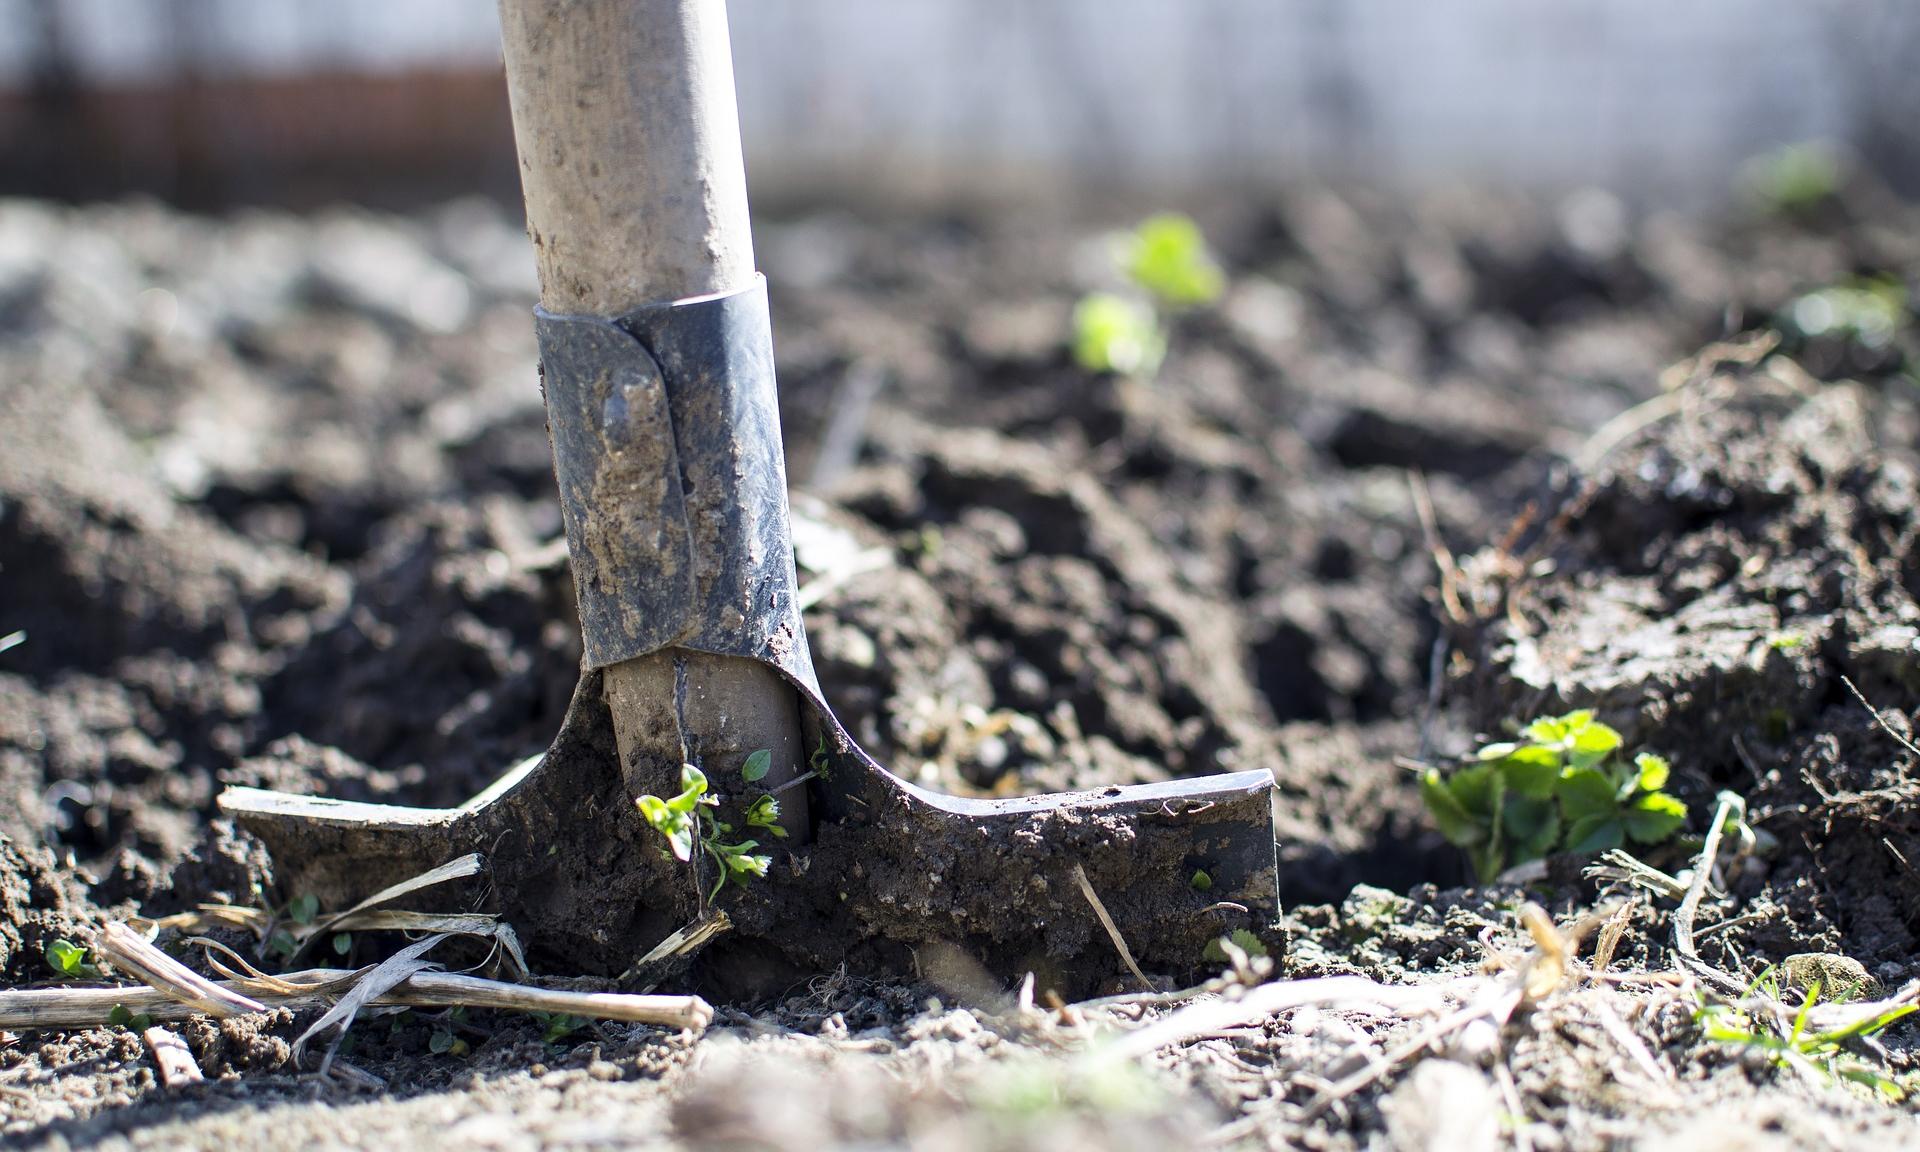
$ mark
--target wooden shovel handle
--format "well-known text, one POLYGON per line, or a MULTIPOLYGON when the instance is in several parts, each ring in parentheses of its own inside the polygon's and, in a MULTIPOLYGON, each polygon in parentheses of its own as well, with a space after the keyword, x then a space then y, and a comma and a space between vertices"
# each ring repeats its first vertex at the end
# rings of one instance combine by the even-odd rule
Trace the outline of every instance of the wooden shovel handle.
POLYGON ((536 251, 542 306, 554 313, 617 316, 646 304, 745 288, 755 272, 724 0, 500 0, 504 56, 529 229, 536 251))
MULTIPOLYGON (((751 285, 755 270, 724 0, 500 0, 503 50, 530 237, 534 243, 543 307, 550 313, 616 318, 649 304, 741 290, 751 285)), ((772 668, 749 659, 667 648, 606 668, 606 689, 624 770, 635 793, 674 786, 683 760, 732 775, 753 751, 770 750, 773 762, 761 785, 769 790, 799 776, 805 753, 794 691, 772 668)), ((781 798, 782 821, 796 844, 808 838, 807 794, 797 791, 781 798)))

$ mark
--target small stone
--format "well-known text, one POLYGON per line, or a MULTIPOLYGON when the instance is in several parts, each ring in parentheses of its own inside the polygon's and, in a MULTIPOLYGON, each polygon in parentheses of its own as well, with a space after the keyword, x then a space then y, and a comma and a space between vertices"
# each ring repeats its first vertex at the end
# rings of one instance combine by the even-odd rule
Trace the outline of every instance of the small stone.
POLYGON ((1827 953, 1800 953, 1786 957, 1781 966, 1788 985, 1808 991, 1817 983, 1822 1001, 1870 999, 1881 994, 1882 985, 1860 962, 1844 955, 1827 953))

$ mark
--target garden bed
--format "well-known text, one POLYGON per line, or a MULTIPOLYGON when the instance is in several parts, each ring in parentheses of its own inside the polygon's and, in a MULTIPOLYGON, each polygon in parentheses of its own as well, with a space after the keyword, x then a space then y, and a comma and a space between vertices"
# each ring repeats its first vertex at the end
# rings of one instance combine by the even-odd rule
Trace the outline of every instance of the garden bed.
MULTIPOLYGON (((1889 990, 1916 976, 1920 835, 1905 715, 1916 703, 1916 402, 1903 307, 1883 332, 1819 290, 1920 273, 1920 218, 1862 189, 1810 207, 1707 224, 1634 215, 1592 194, 1550 203, 1451 193, 1409 199, 1316 190, 1198 210, 1230 276, 1220 304, 1182 318, 1153 381, 1086 374, 1067 355, 1072 302, 1104 276, 1103 230, 1132 220, 1135 204, 901 216, 794 210, 757 226, 773 306, 808 631, 826 695, 870 753, 922 785, 992 796, 1268 767, 1280 785, 1283 975, 1433 984, 1533 946, 1515 911, 1530 896, 1567 927, 1623 899, 1555 857, 1527 890, 1479 887, 1424 814, 1414 767, 1461 757, 1513 721, 1584 706, 1672 764, 1694 837, 1644 854, 1651 866, 1683 871, 1722 789, 1741 793, 1760 838, 1699 910, 1701 960, 1743 981, 1796 953, 1846 954, 1889 990)), ((409 804, 456 805, 553 736, 576 679, 580 652, 533 362, 530 261, 506 213, 469 201, 417 216, 189 218, 155 208, 0 204, 0 636, 26 632, 0 661, 0 966, 8 987, 49 980, 44 945, 119 915, 178 911, 208 899, 287 901, 257 848, 212 814, 229 783, 409 804)), ((1152 1013, 1138 1006, 1060 1013, 906 974, 888 983, 830 972, 772 1002, 729 1006, 705 1040, 616 1024, 548 1039, 537 1021, 477 1013, 467 1054, 436 1052, 422 1014, 359 1025, 352 1062, 388 1082, 384 1096, 293 1067, 294 1015, 181 1029, 214 1084, 160 1090, 134 1032, 23 1033, 0 1045, 0 1122, 15 1139, 246 1145, 440 1139, 506 1147, 610 1141, 814 1148, 832 1140, 1101 1148, 1223 1142, 1418 1146, 1421 1131, 1496 1141, 1516 1113, 1534 1149, 1694 1138, 1729 1126, 1787 1148, 1835 1121, 1858 1137, 1911 1119, 1844 1086, 1824 1087, 1703 1034, 1689 987, 1570 982, 1511 1020, 1492 1048, 1452 1040, 1311 1116, 1318 1092, 1424 1026, 1397 1015, 1308 1008, 1119 1066, 1074 1064, 1087 1035, 1152 1013)), ((1669 971, 1674 899, 1634 901, 1614 970, 1669 971)), ((571 978, 568 956, 526 941, 536 974, 571 978)), ((1912 1063, 1897 1028, 1884 1067, 1912 1063)))

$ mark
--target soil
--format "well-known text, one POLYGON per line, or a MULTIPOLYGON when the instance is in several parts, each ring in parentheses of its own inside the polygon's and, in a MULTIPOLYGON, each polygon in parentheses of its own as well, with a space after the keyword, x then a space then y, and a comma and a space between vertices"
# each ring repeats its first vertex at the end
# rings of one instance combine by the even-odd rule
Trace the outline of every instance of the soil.
MULTIPOLYGON (((1108 279, 1105 232, 1156 205, 1110 202, 898 213, 791 207, 756 224, 773 310, 807 630, 826 696, 863 747, 912 781, 955 795, 1003 796, 1267 768, 1278 782, 1282 915, 1270 935, 1278 975, 1427 984, 1468 976, 1529 945, 1516 910, 1529 897, 1571 926, 1624 897, 1561 859, 1524 883, 1478 887, 1425 818, 1408 764, 1460 757, 1519 718, 1590 705, 1638 746, 1669 755, 1694 834, 1644 859, 1683 871, 1722 789, 1740 792, 1759 836, 1700 907, 1700 958, 1743 982, 1799 953, 1850 957, 1887 990, 1918 976, 1920 822, 1908 714, 1920 704, 1917 332, 1810 331, 1804 294, 1867 275, 1920 284, 1920 212, 1861 184, 1808 209, 1697 220, 1632 210, 1594 192, 1549 201, 1462 190, 1395 196, 1318 188, 1193 207, 1230 272, 1227 297, 1176 322, 1168 362, 1151 382, 1087 375, 1064 352, 1073 299, 1108 279)), ((505 210, 472 200, 413 215, 187 217, 153 205, 0 204, 0 635, 26 634, 0 661, 0 983, 47 984, 46 944, 130 913, 288 900, 262 847, 214 815, 225 784, 422 805, 457 805, 553 738, 577 684, 580 649, 534 365, 529 250, 505 210)), ((20 1146, 330 1146, 1053 1147, 1756 1147, 1913 1140, 1912 1113, 1705 1038, 1690 989, 1634 982, 1561 987, 1483 1042, 1438 1044, 1328 1110, 1308 1108, 1322 1087, 1413 1038, 1425 1022, 1382 1011, 1301 1008, 1123 1062, 1088 1062, 1099 1035, 1165 1014, 1142 1004, 1050 1010, 942 969, 906 964, 886 978, 822 969, 775 996, 731 1002, 704 1039, 610 1024, 549 1038, 541 1021, 485 1012, 455 1023, 418 1012, 361 1022, 346 1057, 385 1089, 296 1066, 290 1043, 313 1013, 179 1026, 209 1082, 162 1089, 137 1033, 119 1028, 0 1035, 0 1125, 20 1146), (453 1027, 471 1050, 434 1053, 430 1037, 453 1027)), ((1674 899, 1634 902, 1614 971, 1669 972, 1674 899)), ((578 975, 567 941, 527 940, 541 979, 578 975)), ((1913 1034, 1884 1034, 1887 1069, 1911 1071, 1913 1034)))

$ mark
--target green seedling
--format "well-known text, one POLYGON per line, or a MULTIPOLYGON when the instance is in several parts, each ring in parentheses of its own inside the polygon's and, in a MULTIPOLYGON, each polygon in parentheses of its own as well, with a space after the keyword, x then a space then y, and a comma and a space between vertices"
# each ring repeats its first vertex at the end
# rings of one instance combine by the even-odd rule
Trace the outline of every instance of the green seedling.
POLYGON ((824 734, 818 740, 816 748, 811 755, 809 761, 809 770, 822 781, 830 780, 831 774, 831 761, 824 734))
MULTIPOLYGON (((712 901, 729 880, 744 885, 752 879, 765 876, 771 857, 755 853, 758 840, 733 840, 734 826, 717 818, 718 799, 710 794, 707 776, 693 764, 682 765, 682 792, 669 799, 644 794, 635 801, 646 822, 665 839, 674 858, 690 863, 697 848, 715 863, 718 877, 705 898, 712 901)), ((765 830, 777 838, 786 835, 777 825, 779 810, 777 800, 768 793, 755 799, 746 809, 748 826, 765 830)), ((741 775, 750 782, 765 777, 770 763, 770 749, 750 754, 741 775), (756 775, 750 775, 758 758, 762 758, 756 775)))
POLYGON ((1074 337, 1073 349, 1076 363, 1088 372, 1108 372, 1124 375, 1150 375, 1159 365, 1165 353, 1165 338, 1159 319, 1150 303, 1109 293, 1093 293, 1080 300, 1073 313, 1074 337))
POLYGON ((1795 1070, 1822 1084, 1844 1083, 1867 1089, 1888 1102, 1904 1101, 1910 1086, 1879 1063, 1854 1054, 1849 1045, 1873 1036, 1920 1007, 1912 1004, 1897 1005, 1836 1028, 1815 1031, 1809 1024, 1813 1007, 1821 1001, 1818 981, 1810 985, 1790 1023, 1778 1012, 1756 1010, 1755 1005, 1779 1005, 1778 979, 1770 967, 1749 987, 1747 999, 1737 1004, 1708 1001, 1704 995, 1694 1018, 1708 1040, 1760 1051, 1773 1067, 1795 1070))
POLYGON ((1264 944, 1256 934, 1246 929, 1236 929, 1227 936, 1210 942, 1203 952, 1203 957, 1210 962, 1225 963, 1230 960, 1226 945, 1230 944, 1249 957, 1266 957, 1270 954, 1264 944))
POLYGON ((55 939, 45 946, 44 959, 55 974, 64 979, 99 979, 102 975, 98 967, 89 960, 88 949, 64 939, 55 939))
POLYGON ((1536 720, 1522 729, 1522 740, 1483 746, 1469 764, 1446 775, 1432 767, 1422 773, 1420 789, 1442 836, 1467 852, 1481 882, 1488 882, 1512 867, 1560 851, 1590 855, 1620 847, 1628 840, 1643 844, 1661 843, 1678 831, 1687 817, 1684 803, 1663 790, 1671 773, 1667 760, 1646 752, 1625 760, 1618 731, 1595 720, 1590 710, 1579 710, 1560 717, 1536 720))
POLYGON ((287 915, 294 923, 301 925, 311 924, 318 915, 319 907, 318 898, 311 894, 302 894, 293 898, 288 904, 287 915))
POLYGON ((351 933, 335 933, 331 939, 331 946, 335 954, 344 957, 352 951, 353 941, 351 933))
POLYGON ((154 1024, 152 1016, 147 1013, 135 1014, 123 1005, 115 1004, 108 1014, 108 1023, 113 1026, 122 1027, 137 1031, 143 1031, 154 1024))
POLYGON ((1816 141, 1786 146, 1754 158, 1743 167, 1741 181, 1748 196, 1765 211, 1779 215, 1803 213, 1824 203, 1837 195, 1843 183, 1845 174, 1840 158, 1831 147, 1816 141))
POLYGON ((1095 292, 1081 299, 1074 310, 1072 349, 1076 363, 1086 371, 1150 377, 1165 356, 1167 323, 1174 314, 1216 301, 1224 289, 1224 275, 1213 258, 1197 225, 1185 215, 1165 213, 1152 216, 1116 243, 1115 264, 1129 285, 1128 293, 1095 292))
POLYGON ((446 1028, 436 1028, 430 1036, 428 1044, 429 1051, 437 1055, 449 1055, 457 1058, 467 1055, 470 1051, 469 1043, 446 1028))
POLYGON ((1121 242, 1121 264, 1128 278, 1166 310, 1178 310, 1208 304, 1218 299, 1224 289, 1224 276, 1209 251, 1203 234, 1193 219, 1178 213, 1161 213, 1149 218, 1121 242))
POLYGON ((555 1045, 586 1026, 587 1021, 581 1017, 560 1013, 546 1013, 534 1012, 533 1017, 543 1026, 543 1042, 555 1045))
POLYGON ((1845 339, 1869 349, 1880 350, 1891 344, 1900 331, 1912 323, 1907 286, 1896 277, 1882 276, 1859 278, 1802 295, 1789 306, 1782 319, 1789 334, 1809 339, 1830 336, 1845 339))

